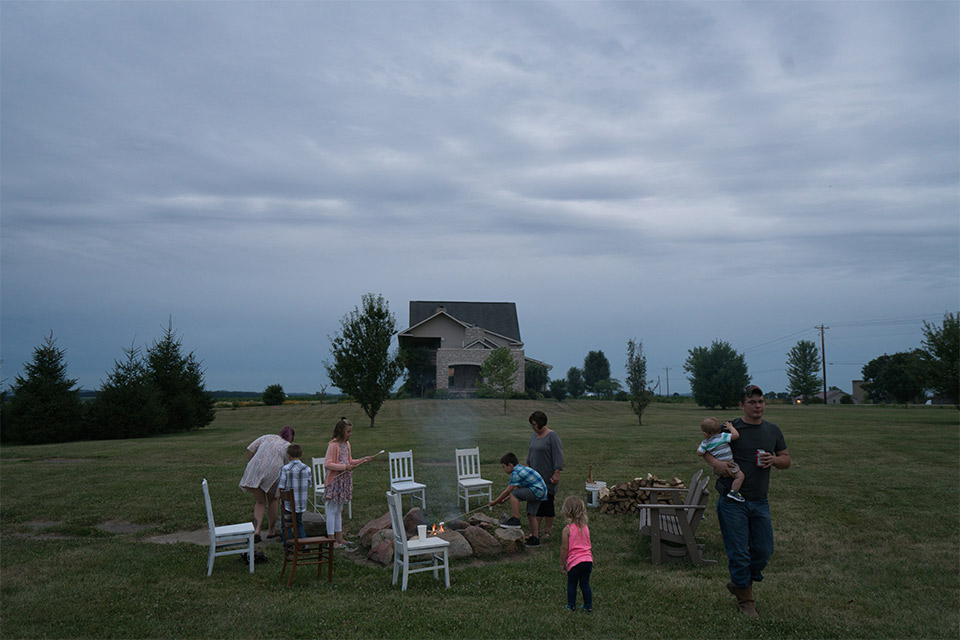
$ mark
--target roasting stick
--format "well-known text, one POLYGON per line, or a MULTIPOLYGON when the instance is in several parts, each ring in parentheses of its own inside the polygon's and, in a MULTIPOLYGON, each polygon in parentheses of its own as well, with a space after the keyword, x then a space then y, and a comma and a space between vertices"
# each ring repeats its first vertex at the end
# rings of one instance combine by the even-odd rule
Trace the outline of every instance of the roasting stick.
MULTIPOLYGON (((467 512, 466 512, 455 517, 451 519, 451 521, 460 519, 468 515, 479 511, 488 506, 489 505, 483 505, 475 509, 467 512)), ((446 524, 447 521, 442 521, 438 524, 442 525, 446 524)))
POLYGON ((380 451, 372 456, 370 456, 371 458, 371 460, 384 453, 385 452, 384 450, 380 450, 380 451))

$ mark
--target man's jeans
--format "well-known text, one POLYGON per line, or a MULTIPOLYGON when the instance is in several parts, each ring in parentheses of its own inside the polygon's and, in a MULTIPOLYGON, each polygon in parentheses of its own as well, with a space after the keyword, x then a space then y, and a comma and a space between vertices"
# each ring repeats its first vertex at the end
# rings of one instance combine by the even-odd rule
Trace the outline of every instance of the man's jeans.
POLYGON ((744 588, 763 579, 762 572, 773 553, 774 543, 772 523, 767 500, 748 500, 742 503, 734 501, 721 495, 717 500, 717 514, 727 557, 731 583, 736 587, 744 588))

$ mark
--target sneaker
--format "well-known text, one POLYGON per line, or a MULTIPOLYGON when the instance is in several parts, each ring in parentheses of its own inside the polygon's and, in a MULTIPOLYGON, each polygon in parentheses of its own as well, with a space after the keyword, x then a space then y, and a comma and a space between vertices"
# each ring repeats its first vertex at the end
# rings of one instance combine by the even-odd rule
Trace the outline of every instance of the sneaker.
POLYGON ((575 607, 572 607, 568 604, 563 606, 566 611, 571 611, 571 612, 576 610, 575 607))
POLYGON ((592 608, 582 607, 583 612, 587 614, 592 614, 592 608))
POLYGON ((728 492, 727 497, 728 498, 737 502, 745 502, 745 500, 739 491, 733 490, 728 492))
POLYGON ((515 517, 510 517, 500 522, 500 527, 510 529, 521 529, 521 523, 519 519, 515 517))
POLYGON ((540 547, 540 542, 538 537, 531 536, 526 539, 525 544, 526 547, 540 547))

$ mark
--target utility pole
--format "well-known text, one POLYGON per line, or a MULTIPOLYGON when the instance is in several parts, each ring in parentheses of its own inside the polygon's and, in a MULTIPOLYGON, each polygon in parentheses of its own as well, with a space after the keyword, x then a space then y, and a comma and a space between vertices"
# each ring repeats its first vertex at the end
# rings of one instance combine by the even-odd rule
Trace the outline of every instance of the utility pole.
POLYGON ((669 367, 664 367, 666 374, 666 396, 669 397, 669 367))
POLYGON ((824 331, 829 328, 822 324, 818 327, 814 327, 819 329, 821 334, 821 352, 823 376, 823 394, 824 404, 827 404, 827 388, 826 366, 827 362, 825 352, 824 331))

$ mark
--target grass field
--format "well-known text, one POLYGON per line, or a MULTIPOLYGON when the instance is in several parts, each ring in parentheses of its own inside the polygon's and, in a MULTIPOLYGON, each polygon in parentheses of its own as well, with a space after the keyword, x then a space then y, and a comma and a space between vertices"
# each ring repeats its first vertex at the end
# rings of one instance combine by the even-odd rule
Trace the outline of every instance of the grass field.
MULTIPOLYGON (((524 459, 531 432, 526 417, 541 408, 563 440, 566 458, 559 496, 582 494, 588 468, 609 484, 649 473, 688 480, 701 463, 695 453, 701 419, 711 412, 688 405, 651 405, 640 428, 626 403, 511 401, 506 416, 497 400, 387 402, 372 430, 357 405, 305 405, 225 409, 210 426, 192 433, 148 439, 2 448, 0 455, 0 634, 4 638, 369 638, 504 637, 539 638, 960 638, 960 414, 952 408, 769 405, 766 417, 782 427, 794 462, 791 470, 774 471, 770 496, 777 547, 764 582, 755 588, 761 621, 740 616, 724 586, 728 577, 712 497, 700 534, 717 565, 698 569, 686 564, 653 567, 648 546, 637 534, 637 517, 592 514, 594 615, 565 613, 565 578, 560 570, 558 536, 515 560, 484 563, 454 561, 449 592, 427 574, 413 575, 407 593, 391 586, 391 568, 361 565, 340 554, 332 586, 304 569, 289 589, 279 580, 279 546, 269 545, 271 559, 251 576, 236 556, 216 559, 213 576, 206 578, 206 548, 186 543, 164 545, 145 542, 147 536, 206 527, 200 481, 208 478, 218 523, 249 521, 254 501, 236 487, 246 462, 245 447, 258 436, 291 425, 308 456, 322 455, 336 419, 345 414, 356 424, 352 441, 354 455, 413 448, 418 479, 428 484, 429 517, 437 521, 457 512, 453 449, 479 444, 484 473, 501 490, 507 480, 496 461, 509 450, 524 459), (120 521, 146 526, 136 534, 107 534, 96 525, 120 521)), ((346 521, 349 534, 386 511, 387 462, 384 455, 356 472, 352 520, 346 521)), ((737 411, 712 412, 722 418, 736 417, 737 411)))

